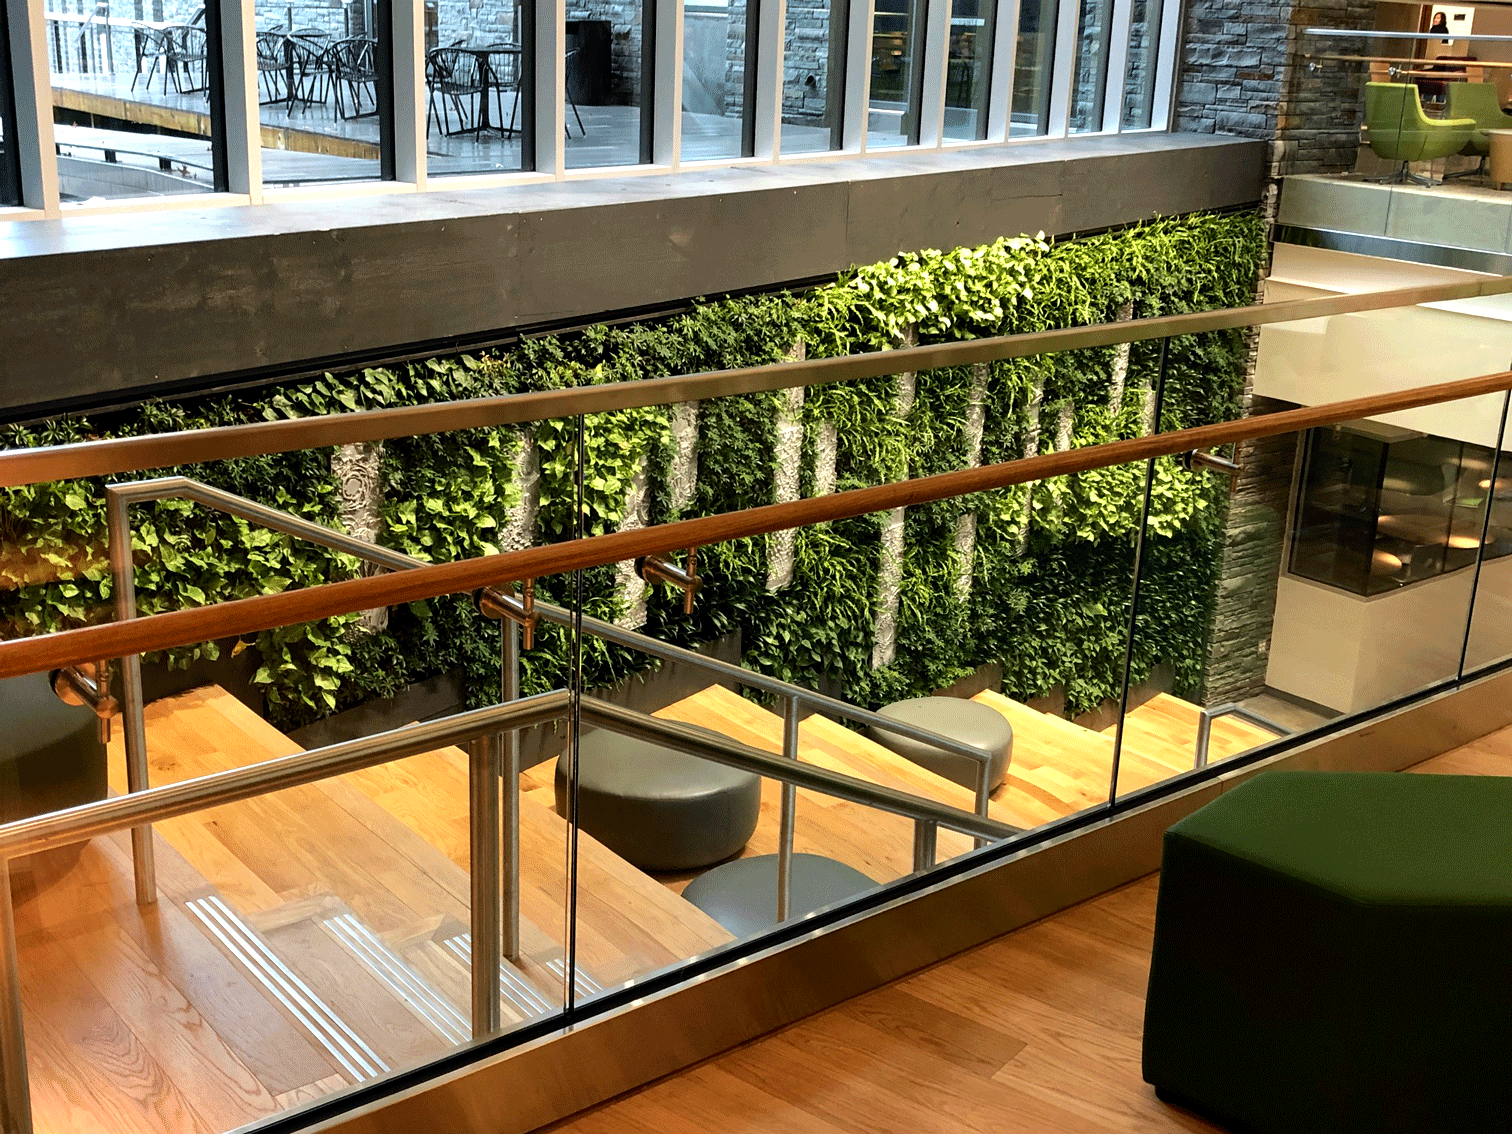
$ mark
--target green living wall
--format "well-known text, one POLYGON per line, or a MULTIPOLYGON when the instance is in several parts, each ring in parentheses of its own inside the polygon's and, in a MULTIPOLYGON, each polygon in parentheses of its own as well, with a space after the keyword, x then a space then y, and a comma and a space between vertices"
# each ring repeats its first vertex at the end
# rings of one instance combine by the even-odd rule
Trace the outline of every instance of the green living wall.
MULTIPOLYGON (((1118 694, 1143 465, 908 509, 898 583, 895 661, 874 668, 885 516, 862 517, 797 533, 790 581, 769 589, 770 538, 737 541, 700 552, 706 583, 693 616, 682 615, 679 595, 652 592, 646 631, 686 645, 740 630, 748 665, 807 686, 822 683, 867 706, 935 690, 991 661, 1003 665, 1005 692, 1024 699, 1062 687, 1074 712, 1118 694), (974 539, 961 543, 962 516, 973 517, 974 539)), ((853 270, 814 292, 704 301, 675 318, 528 340, 511 349, 329 376, 258 393, 154 404, 105 420, 68 419, 4 436, 14 447, 620 381, 823 356, 1231 306, 1251 302, 1266 243, 1257 217, 1191 216, 1056 245, 1026 238, 947 252, 927 251, 853 270)), ((676 509, 669 479, 676 452, 669 406, 589 418, 581 529, 589 535, 619 528, 637 469, 648 476, 651 523, 772 503, 778 473, 780 418, 802 427, 801 492, 815 492, 815 469, 832 455, 836 490, 964 467, 977 436, 970 424, 974 384, 981 403, 980 462, 1137 435, 1145 426, 1160 346, 1138 343, 1124 355, 1110 348, 921 373, 902 417, 894 377, 811 388, 798 408, 784 393, 721 399, 699 406, 696 491, 676 509)), ((540 458, 539 511, 528 539, 546 543, 574 535, 574 423, 546 422, 529 431, 482 429, 384 443, 381 453, 383 543, 436 562, 499 551, 523 500, 516 473, 522 445, 535 444, 540 458)), ((497 698, 498 629, 459 596, 392 609, 386 630, 360 633, 355 615, 266 633, 232 648, 259 651, 257 678, 275 721, 289 728, 444 672, 462 672, 474 704, 497 698)), ((355 561, 190 505, 169 501, 134 510, 139 608, 149 614, 355 576, 355 561)), ((0 635, 31 634, 110 618, 102 480, 8 489, 0 513, 0 635)), ((1199 688, 1222 535, 1224 483, 1159 463, 1134 677, 1167 661, 1182 692, 1199 688)), ((1162 424, 1168 430, 1237 416, 1246 354, 1237 331, 1172 340, 1162 424)), ((324 523, 340 524, 330 450, 231 460, 176 471, 324 523)), ((549 628, 524 662, 527 691, 562 684, 567 657, 562 636, 549 628)), ((590 687, 645 667, 645 659, 590 642, 583 658, 590 687)), ((622 615, 612 567, 585 573, 587 610, 604 618, 622 615)), ((214 643, 173 653, 174 666, 219 653, 214 643)), ((542 580, 547 597, 570 598, 568 580, 542 580)))

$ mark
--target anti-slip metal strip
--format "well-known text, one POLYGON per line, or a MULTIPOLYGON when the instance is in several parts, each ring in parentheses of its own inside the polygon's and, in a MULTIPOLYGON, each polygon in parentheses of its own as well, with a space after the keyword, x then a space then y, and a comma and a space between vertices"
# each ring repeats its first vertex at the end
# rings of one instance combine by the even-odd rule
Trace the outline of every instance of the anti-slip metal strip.
POLYGON ((344 949, 371 971, 423 1022, 449 1043, 462 1044, 471 1041, 471 1030, 468 1020, 431 987, 371 929, 349 913, 322 921, 322 925, 344 949))
POLYGON ((388 1072, 390 1068, 313 990, 267 947, 256 932, 216 894, 187 902, 186 909, 199 920, 211 936, 310 1033, 356 1083, 388 1072))

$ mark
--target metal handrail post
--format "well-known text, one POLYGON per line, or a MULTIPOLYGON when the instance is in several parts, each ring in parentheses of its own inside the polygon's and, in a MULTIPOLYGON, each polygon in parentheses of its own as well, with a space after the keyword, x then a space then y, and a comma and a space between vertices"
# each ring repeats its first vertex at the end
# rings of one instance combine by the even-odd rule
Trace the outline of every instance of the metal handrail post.
POLYGON ((936 864, 938 827, 935 823, 923 820, 916 820, 914 829, 913 872, 919 873, 929 870, 936 864))
MULTIPOLYGON (((149 768, 145 732, 145 714, 140 655, 133 654, 121 659, 123 733, 128 793, 141 792, 149 787, 149 768)), ((128 494, 107 491, 107 514, 109 549, 117 621, 127 621, 137 617, 132 541, 128 513, 132 498, 128 494)), ((131 830, 135 892, 138 905, 152 905, 157 899, 152 826, 145 824, 131 830)))
POLYGON ((33 1128, 29 1091, 24 1015, 11 890, 10 859, 0 854, 0 995, 3 999, 3 1019, 0 1023, 0 1125, 7 1134, 31 1134, 33 1128))
MULTIPOLYGON (((786 782, 782 785, 776 902, 778 923, 786 921, 791 915, 792 864, 796 822, 796 785, 786 782)), ((787 697, 784 711, 783 756, 796 762, 798 758, 799 720, 802 700, 796 693, 787 697)))
MULTIPOLYGON (((521 953, 520 934, 520 739, 517 729, 502 734, 502 836, 501 840, 503 897, 502 955, 510 962, 518 961, 521 953)), ((508 703, 520 697, 520 626, 511 620, 502 619, 501 682, 502 701, 508 703)))
POLYGON ((1200 708, 1196 737, 1194 771, 1207 767, 1209 754, 1211 727, 1214 715, 1207 707, 1200 708))
POLYGON ((469 809, 472 955, 471 960, 471 995, 472 1029, 475 1040, 497 1032, 501 1024, 500 991, 501 936, 500 803, 500 734, 491 733, 469 742, 469 809))

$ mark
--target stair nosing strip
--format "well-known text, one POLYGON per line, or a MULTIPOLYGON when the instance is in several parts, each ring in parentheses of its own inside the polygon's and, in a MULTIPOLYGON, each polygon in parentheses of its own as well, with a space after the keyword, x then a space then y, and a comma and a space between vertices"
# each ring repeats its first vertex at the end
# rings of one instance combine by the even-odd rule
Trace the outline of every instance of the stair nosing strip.
POLYGON ((396 957, 373 945, 371 931, 347 914, 326 920, 322 923, 350 953, 363 963, 426 1023, 439 1032, 445 1041, 459 1045, 471 1038, 471 1029, 450 1004, 445 1003, 396 957))
POLYGON ((332 1038, 369 1070, 366 1077, 371 1078, 390 1071, 389 1066, 352 1027, 322 999, 296 971, 281 957, 218 895, 211 895, 201 901, 203 906, 233 932, 239 932, 250 948, 254 959, 261 957, 265 963, 265 971, 284 984, 291 994, 303 998, 309 1011, 313 1012, 330 1031, 332 1038))
MULTIPOLYGON (((329 1019, 349 1041, 379 1069, 378 1073, 385 1073, 391 1070, 387 1063, 358 1035, 354 1029, 321 999, 301 976, 291 968, 285 960, 277 955, 265 941, 255 932, 247 932, 246 937, 256 950, 263 954, 281 973, 328 1013, 329 1019)), ((245 924, 244 920, 218 895, 211 895, 202 900, 207 903, 214 902, 223 912, 223 916, 245 924)))
POLYGON ((270 966, 257 949, 249 946, 255 939, 238 932, 233 911, 228 920, 209 898, 187 901, 186 906, 248 972, 303 1024, 306 1029, 357 1083, 381 1074, 363 1053, 364 1044, 355 1048, 340 1029, 349 1030, 322 1000, 293 975, 270 966))
MULTIPOLYGON (((557 1010, 540 993, 526 982, 524 978, 505 963, 501 961, 500 972, 504 994, 531 1016, 546 1015, 557 1010)), ((447 939, 447 945, 471 967, 472 961, 471 934, 467 931, 447 939)))
POLYGON ((350 930, 383 962, 391 968, 396 976, 411 985, 415 994, 428 1002, 441 1019, 450 1020, 453 1028, 461 1037, 457 1042, 461 1043, 471 1038, 471 1025, 467 1018, 438 991, 425 982, 424 978, 411 967, 380 937, 369 927, 362 923, 352 913, 342 915, 350 930))

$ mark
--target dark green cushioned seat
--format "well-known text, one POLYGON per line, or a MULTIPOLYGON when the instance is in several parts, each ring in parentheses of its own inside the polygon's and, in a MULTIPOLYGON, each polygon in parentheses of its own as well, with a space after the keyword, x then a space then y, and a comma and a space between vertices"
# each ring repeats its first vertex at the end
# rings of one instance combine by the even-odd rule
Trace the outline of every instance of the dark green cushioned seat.
POLYGON ((1143 1075, 1165 1098, 1252 1134, 1321 1134, 1507 1130, 1512 1123, 1512 778, 1275 772, 1250 780, 1171 828, 1166 834, 1144 1032, 1143 1075))

